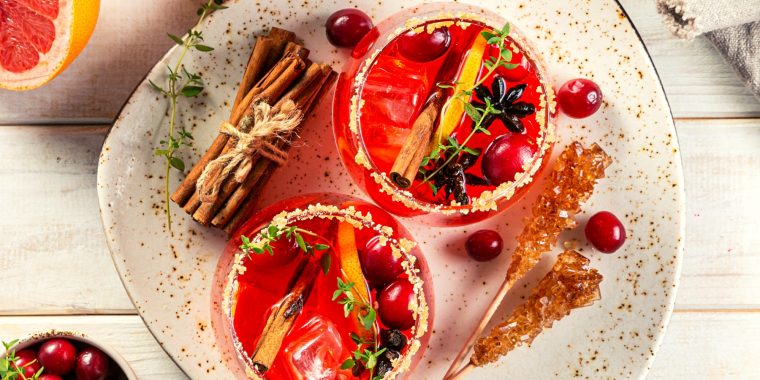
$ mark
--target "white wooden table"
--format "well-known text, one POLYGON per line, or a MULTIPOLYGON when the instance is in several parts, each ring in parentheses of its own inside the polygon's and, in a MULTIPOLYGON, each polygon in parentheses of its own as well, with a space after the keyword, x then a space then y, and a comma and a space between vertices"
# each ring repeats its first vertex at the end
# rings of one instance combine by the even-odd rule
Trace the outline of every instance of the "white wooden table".
MULTIPOLYGON (((0 255, 0 339, 6 340, 51 327, 76 329, 102 339, 122 352, 141 378, 186 378, 149 334, 127 296, 113 266, 101 227, 95 183, 98 153, 110 124, 135 85, 171 44, 165 32, 180 34, 192 24, 197 0, 136 1, 102 0, 101 18, 89 45, 71 68, 44 88, 26 93, 0 92, 0 255)), ((652 0, 623 0, 623 4, 644 39, 662 79, 675 117, 685 170, 687 202, 686 251, 676 309, 663 344, 650 373, 650 378, 665 379, 729 378, 757 378, 760 367, 760 249, 760 102, 747 92, 706 40, 700 38, 688 44, 672 37, 661 24, 652 0)))

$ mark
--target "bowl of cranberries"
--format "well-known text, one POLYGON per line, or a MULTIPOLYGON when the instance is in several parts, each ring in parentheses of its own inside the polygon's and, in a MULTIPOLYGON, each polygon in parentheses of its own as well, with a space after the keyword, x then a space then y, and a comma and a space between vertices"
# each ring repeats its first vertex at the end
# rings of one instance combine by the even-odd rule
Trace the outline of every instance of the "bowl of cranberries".
POLYGON ((0 368, 7 364, 9 379, 17 380, 30 379, 49 380, 111 380, 136 379, 137 377, 124 358, 111 348, 101 343, 95 341, 83 334, 75 332, 51 330, 47 332, 33 334, 26 338, 6 344, 5 351, 0 356, 0 368))

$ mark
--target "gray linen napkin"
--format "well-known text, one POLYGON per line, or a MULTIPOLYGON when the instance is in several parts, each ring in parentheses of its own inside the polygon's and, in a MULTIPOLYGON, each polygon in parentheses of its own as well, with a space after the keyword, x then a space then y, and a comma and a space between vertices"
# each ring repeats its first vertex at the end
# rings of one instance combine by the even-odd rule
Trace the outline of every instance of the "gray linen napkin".
POLYGON ((748 87, 760 98, 760 0, 657 0, 658 11, 663 15, 665 24, 677 36, 681 38, 690 39, 702 33, 712 42, 723 57, 735 70, 748 87))

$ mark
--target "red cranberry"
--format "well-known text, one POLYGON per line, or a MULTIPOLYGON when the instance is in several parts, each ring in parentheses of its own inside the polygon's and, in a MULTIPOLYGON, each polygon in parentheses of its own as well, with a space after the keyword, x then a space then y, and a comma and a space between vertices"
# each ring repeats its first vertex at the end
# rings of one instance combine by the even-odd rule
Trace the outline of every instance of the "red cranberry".
POLYGON ((470 257, 477 261, 488 261, 495 258, 501 254, 503 247, 503 241, 498 232, 491 230, 479 230, 469 236, 465 244, 466 251, 470 257))
POLYGON ((385 287, 380 293, 378 300, 378 313, 381 321, 388 327, 404 330, 411 328, 415 322, 413 312, 410 308, 410 305, 415 305, 413 285, 406 279, 398 279, 385 287))
POLYGON ((395 279, 403 272, 402 261, 404 260, 403 256, 394 257, 390 244, 380 245, 380 236, 375 236, 368 240, 364 248, 360 253, 360 259, 363 272, 366 279, 374 286, 381 287, 395 279))
POLYGON ((579 119, 588 117, 598 111, 602 104, 603 99, 603 95, 598 85, 590 80, 582 78, 577 78, 567 82, 558 90, 558 100, 561 110, 570 117, 579 119))
POLYGON ((373 28, 373 24, 369 16, 360 10, 353 8, 346 8, 338 11, 329 16, 326 23, 326 32, 328 40, 331 44, 337 47, 353 47, 373 28))
POLYGON ((110 362, 110 358, 104 353, 98 349, 93 347, 89 347, 81 351, 77 359, 75 372, 78 380, 103 380, 109 375, 110 362))
POLYGON ((401 55, 410 60, 423 63, 432 61, 442 56, 449 48, 451 41, 451 36, 447 27, 440 27, 429 33, 424 30, 418 33, 414 31, 410 31, 402 35, 398 41, 398 48, 401 55))
POLYGON ((603 211, 597 213, 590 218, 587 223, 585 229, 585 234, 589 242, 598 250, 604 253, 612 253, 619 249, 624 244, 626 237, 625 228, 618 218, 613 214, 607 211, 603 211))
POLYGON ((45 372, 54 375, 63 375, 69 373, 74 367, 76 360, 76 349, 68 340, 60 338, 55 338, 47 341, 41 345, 38 354, 40 364, 45 368, 45 372))
POLYGON ((483 173, 486 178, 492 185, 497 186, 505 182, 514 181, 518 173, 522 173, 524 171, 523 167, 532 160, 538 150, 525 134, 508 133, 496 138, 487 148, 484 154, 481 164, 483 173))
POLYGON ((30 379, 40 370, 41 366, 34 351, 29 349, 25 349, 19 351, 15 353, 16 358, 14 361, 14 366, 17 368, 22 370, 24 377, 30 379))
MULTIPOLYGON (((63 380, 60 376, 52 374, 43 374, 37 379, 40 380, 63 380)), ((47 370, 47 368, 44 369, 47 370)))

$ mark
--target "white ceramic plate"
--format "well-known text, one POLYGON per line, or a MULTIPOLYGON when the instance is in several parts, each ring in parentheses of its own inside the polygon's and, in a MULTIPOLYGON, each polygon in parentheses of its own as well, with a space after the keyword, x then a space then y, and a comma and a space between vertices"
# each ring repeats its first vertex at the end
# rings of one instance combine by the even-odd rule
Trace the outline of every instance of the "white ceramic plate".
MULTIPOLYGON (((630 235, 624 249, 612 255, 601 255, 586 245, 580 228, 561 239, 577 239, 583 251, 604 276, 601 302, 575 312, 539 336, 531 347, 517 349, 497 365, 471 371, 471 378, 642 378, 649 368, 671 314, 680 266, 684 228, 683 180, 678 147, 669 108, 655 70, 634 28, 616 3, 608 0, 520 1, 479 0, 471 2, 494 10, 515 23, 533 42, 543 58, 556 87, 572 77, 589 77, 599 83, 605 94, 605 107, 592 118, 580 121, 559 117, 559 135, 563 145, 575 138, 587 143, 598 142, 615 160, 581 215, 581 223, 594 212, 608 208, 622 218, 630 235)), ((210 324, 210 287, 216 263, 226 240, 221 232, 199 226, 173 204, 174 236, 166 232, 162 207, 162 160, 153 157, 153 150, 166 133, 166 103, 143 82, 124 107, 104 144, 98 171, 98 188, 103 222, 116 267, 135 306, 159 342, 187 374, 194 378, 231 378, 231 371, 222 360, 210 324)), ((349 6, 359 6, 377 21, 412 4, 407 0, 336 2, 278 2, 264 6, 263 2, 243 1, 213 15, 203 26, 206 43, 217 47, 211 54, 190 54, 187 62, 192 71, 202 71, 208 91, 196 101, 182 101, 180 121, 195 134, 195 150, 183 150, 185 162, 194 163, 216 134, 218 125, 226 117, 253 40, 253 35, 274 25, 295 31, 312 51, 311 59, 331 62, 339 70, 347 52, 334 49, 326 42, 322 25, 331 12, 349 6)), ((434 228, 405 222, 425 252, 434 276, 436 312, 432 340, 414 378, 440 378, 501 282, 526 208, 536 194, 532 194, 511 210, 488 221, 464 228, 434 228), (506 239, 507 252, 495 261, 481 265, 465 257, 462 241, 469 232, 485 227, 498 229, 506 239)), ((326 99, 306 127, 300 143, 309 149, 296 149, 288 164, 278 172, 264 196, 263 205, 304 192, 329 191, 364 196, 352 185, 337 156, 329 123, 330 102, 326 99)), ((503 317, 547 269, 562 247, 557 247, 528 280, 521 283, 496 316, 503 317)), ((179 51, 173 48, 148 75, 149 80, 163 81, 166 63, 175 61, 179 51)), ((179 183, 178 174, 172 174, 172 189, 179 183)))

